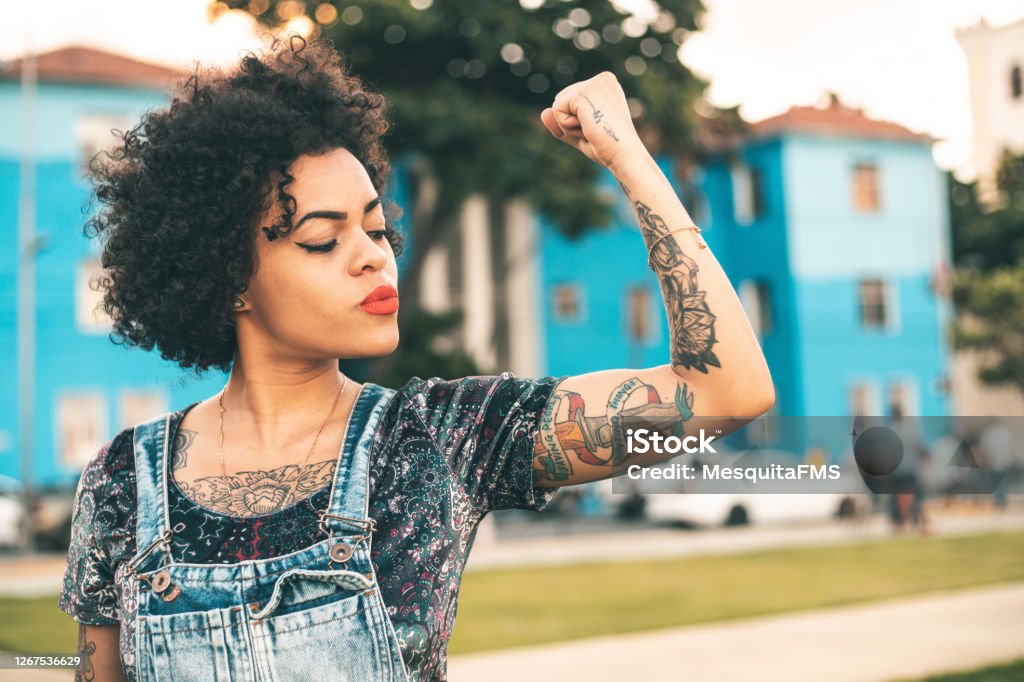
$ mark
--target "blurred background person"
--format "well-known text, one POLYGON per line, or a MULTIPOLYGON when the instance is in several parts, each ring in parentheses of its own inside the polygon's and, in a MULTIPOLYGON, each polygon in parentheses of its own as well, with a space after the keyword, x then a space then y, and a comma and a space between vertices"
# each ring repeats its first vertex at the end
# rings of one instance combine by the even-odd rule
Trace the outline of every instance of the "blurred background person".
POLYGON ((917 530, 923 533, 929 533, 930 529, 923 508, 923 488, 921 484, 922 469, 927 465, 929 457, 928 451, 915 424, 905 416, 901 405, 895 403, 890 406, 890 418, 888 427, 896 433, 903 445, 902 457, 897 467, 889 476, 892 493, 890 497, 890 517, 895 531, 900 532, 908 529, 908 522, 917 530))
POLYGON ((1012 444, 1012 435, 1009 429, 1001 419, 993 419, 987 423, 981 432, 979 443, 979 455, 981 459, 982 475, 986 478, 984 490, 991 491, 995 508, 1004 512, 1007 503, 1006 492, 1009 482, 1005 479, 1013 461, 1012 444))

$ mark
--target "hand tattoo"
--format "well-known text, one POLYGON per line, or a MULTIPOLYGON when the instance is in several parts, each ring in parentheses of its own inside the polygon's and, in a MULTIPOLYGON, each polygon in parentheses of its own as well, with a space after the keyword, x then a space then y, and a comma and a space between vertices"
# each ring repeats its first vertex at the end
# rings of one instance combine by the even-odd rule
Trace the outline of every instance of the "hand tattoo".
MULTIPOLYGON (((597 109, 590 99, 585 95, 581 95, 590 105, 593 109, 592 114, 595 122, 601 124, 604 116, 603 112, 597 109)), ((602 127, 609 136, 617 142, 619 139, 610 127, 606 124, 602 124, 602 127)))

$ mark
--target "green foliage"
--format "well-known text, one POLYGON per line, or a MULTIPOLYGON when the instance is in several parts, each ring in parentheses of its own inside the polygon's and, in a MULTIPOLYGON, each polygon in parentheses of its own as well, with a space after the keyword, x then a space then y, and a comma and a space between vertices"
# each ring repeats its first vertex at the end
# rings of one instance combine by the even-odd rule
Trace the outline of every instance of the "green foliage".
POLYGON ((1024 659, 999 664, 985 667, 965 672, 943 674, 922 679, 917 682, 1020 682, 1024 677, 1024 659))
POLYGON ((988 384, 1011 383, 1024 389, 1024 305, 1024 260, 1012 267, 1002 267, 987 271, 965 270, 958 272, 954 278, 954 302, 961 311, 969 313, 969 319, 960 319, 954 327, 954 341, 957 347, 987 352, 988 358, 979 368, 978 378, 988 384))
MULTIPOLYGON (((348 61, 354 72, 384 93, 390 101, 394 128, 386 144, 393 158, 411 150, 425 155, 441 181, 438 214, 450 215, 471 192, 497 197, 525 196, 569 236, 610 223, 611 207, 596 196, 592 185, 600 168, 550 136, 538 118, 561 88, 606 70, 614 72, 640 113, 636 124, 647 132, 645 140, 653 153, 694 154, 694 103, 708 86, 679 62, 676 53, 704 10, 701 0, 659 0, 660 18, 646 27, 641 21, 631 37, 623 32, 623 21, 636 22, 606 0, 549 0, 536 9, 527 9, 514 0, 482 3, 477 0, 443 0, 418 11, 409 0, 378 0, 359 2, 331 2, 339 18, 317 28, 348 61)), ((278 29, 294 2, 233 0, 227 5, 249 11, 267 6, 256 18, 264 25, 278 29)), ((308 16, 316 16, 315 3, 300 3, 308 16)))
POLYGON ((974 350, 980 353, 979 379, 988 384, 1008 383, 1024 389, 1024 286, 1024 155, 1016 155, 1004 150, 997 176, 997 184, 1004 200, 999 208, 988 210, 979 203, 976 183, 961 183, 952 174, 948 174, 954 257, 957 268, 953 281, 953 300, 959 316, 953 328, 953 339, 957 348, 974 350))
POLYGON ((1019 155, 1015 154, 1005 147, 1002 152, 996 177, 996 185, 1003 194, 1009 206, 1014 207, 1018 210, 1024 210, 1024 154, 1019 155))

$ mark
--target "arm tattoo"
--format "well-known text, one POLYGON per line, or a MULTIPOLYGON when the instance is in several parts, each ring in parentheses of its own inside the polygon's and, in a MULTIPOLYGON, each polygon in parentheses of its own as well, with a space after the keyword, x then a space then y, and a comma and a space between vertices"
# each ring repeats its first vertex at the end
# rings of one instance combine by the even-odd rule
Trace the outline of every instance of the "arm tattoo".
POLYGON ((535 446, 533 479, 535 484, 541 480, 561 482, 569 480, 573 473, 573 460, 592 466, 608 466, 610 475, 627 460, 627 429, 648 428, 663 434, 682 437, 685 433, 684 422, 692 417, 694 397, 685 383, 680 383, 671 401, 662 401, 655 387, 634 376, 622 382, 611 392, 602 413, 588 415, 584 399, 580 393, 556 388, 542 413, 540 438, 535 446))
POLYGON ((172 448, 172 460, 171 464, 172 470, 178 470, 186 467, 188 450, 194 440, 196 432, 192 430, 182 429, 178 428, 172 448))
POLYGON ((236 516, 245 516, 267 514, 292 505, 312 495, 333 480, 336 460, 332 459, 301 466, 292 464, 267 471, 258 470, 237 472, 225 478, 219 475, 200 478, 190 482, 177 481, 179 488, 191 499, 200 505, 221 513, 236 516))
POLYGON ((95 642, 86 640, 86 626, 80 622, 78 632, 78 642, 77 647, 79 658, 80 658, 75 677, 76 682, 92 680, 95 678, 95 672, 89 657, 96 652, 96 646, 95 642))
POLYGON ((616 141, 620 140, 619 139, 607 124, 602 124, 604 114, 599 110, 596 107, 588 97, 584 95, 580 95, 590 104, 593 110, 592 114, 595 122, 601 124, 604 130, 610 137, 616 141))
MULTIPOLYGON (((652 254, 652 261, 659 276, 669 318, 669 324, 672 338, 671 349, 671 364, 708 373, 708 366, 721 367, 720 361, 711 348, 717 342, 714 325, 716 317, 710 310, 705 299, 706 292, 698 288, 697 275, 699 269, 695 261, 685 255, 679 245, 671 236, 656 242, 652 254)), ((669 229, 663 219, 642 202, 636 200, 633 205, 640 222, 641 230, 647 245, 668 233, 669 229)))

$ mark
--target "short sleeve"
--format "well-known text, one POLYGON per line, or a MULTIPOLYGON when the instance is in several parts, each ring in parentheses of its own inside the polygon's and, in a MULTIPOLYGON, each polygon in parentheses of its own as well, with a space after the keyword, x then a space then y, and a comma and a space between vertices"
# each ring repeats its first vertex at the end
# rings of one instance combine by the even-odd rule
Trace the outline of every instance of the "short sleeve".
POLYGON ((73 504, 71 537, 61 591, 58 600, 58 607, 80 623, 91 625, 111 625, 119 623, 117 597, 114 576, 115 565, 110 550, 116 530, 122 522, 113 503, 119 488, 113 468, 124 445, 125 436, 123 432, 102 447, 84 469, 78 483, 73 504))
POLYGON ((521 378, 508 371, 496 376, 472 376, 449 380, 434 377, 426 380, 415 377, 406 385, 406 395, 422 418, 453 472, 475 505, 484 512, 505 509, 544 510, 559 488, 533 487, 534 444, 543 412, 558 383, 567 377, 546 376, 535 379, 521 378))

